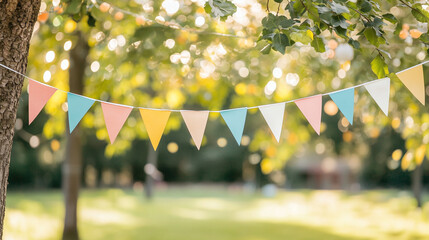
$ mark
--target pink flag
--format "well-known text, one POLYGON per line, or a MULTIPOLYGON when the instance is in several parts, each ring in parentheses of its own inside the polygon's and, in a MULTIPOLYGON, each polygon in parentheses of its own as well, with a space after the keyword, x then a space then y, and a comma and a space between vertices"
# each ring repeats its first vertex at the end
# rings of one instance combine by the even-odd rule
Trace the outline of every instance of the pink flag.
POLYGON ((101 104, 103 112, 104 118, 110 141, 113 144, 119 132, 127 119, 133 108, 131 107, 119 105, 108 103, 102 102, 101 104))
POLYGON ((29 82, 29 90, 28 88, 29 96, 29 124, 33 123, 32 122, 37 116, 51 97, 57 90, 56 88, 46 85, 30 79, 29 82))
POLYGON ((206 126, 209 114, 209 111, 183 111, 182 109, 181 114, 182 116, 194 142, 198 150, 199 150, 203 139, 204 133, 206 126))
POLYGON ((319 136, 320 134, 321 117, 322 109, 322 95, 315 95, 317 96, 313 96, 298 100, 294 101, 303 114, 307 119, 313 128, 317 133, 319 136))

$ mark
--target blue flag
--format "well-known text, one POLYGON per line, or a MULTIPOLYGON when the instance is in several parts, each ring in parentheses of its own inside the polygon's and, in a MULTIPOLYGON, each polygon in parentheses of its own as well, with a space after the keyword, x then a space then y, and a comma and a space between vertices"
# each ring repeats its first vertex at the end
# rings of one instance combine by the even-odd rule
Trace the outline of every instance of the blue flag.
POLYGON ((354 108, 354 88, 344 90, 329 94, 332 99, 346 118, 352 126, 353 122, 354 108))
POLYGON ((225 110, 220 112, 222 116, 234 137, 238 144, 239 146, 241 143, 241 139, 243 134, 244 128, 247 112, 247 108, 238 108, 240 109, 235 109, 225 110))
POLYGON ((70 133, 72 132, 83 117, 91 107, 94 103, 95 101, 91 99, 78 95, 68 92, 67 95, 68 107, 68 111, 69 127, 70 133))

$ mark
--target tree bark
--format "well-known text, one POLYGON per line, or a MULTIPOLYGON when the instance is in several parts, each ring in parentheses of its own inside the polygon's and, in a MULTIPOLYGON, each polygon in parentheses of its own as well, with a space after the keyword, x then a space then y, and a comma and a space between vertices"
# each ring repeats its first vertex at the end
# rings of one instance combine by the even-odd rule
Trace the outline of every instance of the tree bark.
POLYGON ((412 174, 412 188, 413 194, 415 198, 417 203, 417 207, 420 208, 422 207, 422 196, 421 198, 422 192, 423 172, 423 163, 419 164, 421 165, 416 166, 412 174))
MULTIPOLYGON (((26 73, 28 52, 34 25, 37 19, 41 1, 39 0, 0 0, 0 63, 9 67, 22 73, 26 73)), ((15 123, 18 104, 24 80, 23 77, 0 66, 0 239, 2 239, 5 210, 6 198, 10 161, 10 156, 12 147, 15 123)))
MULTIPOLYGON (((65 213, 63 235, 63 240, 77 240, 79 237, 77 226, 77 207, 79 191, 81 181, 82 161, 81 131, 79 125, 74 129, 73 133, 68 135, 65 160, 63 164, 62 173, 63 171, 63 188, 65 203, 65 213)), ((71 92, 78 94, 83 94, 84 86, 84 74, 87 63, 86 60, 89 52, 89 48, 86 40, 83 36, 81 32, 77 32, 78 39, 74 48, 70 52, 69 84, 71 92)))

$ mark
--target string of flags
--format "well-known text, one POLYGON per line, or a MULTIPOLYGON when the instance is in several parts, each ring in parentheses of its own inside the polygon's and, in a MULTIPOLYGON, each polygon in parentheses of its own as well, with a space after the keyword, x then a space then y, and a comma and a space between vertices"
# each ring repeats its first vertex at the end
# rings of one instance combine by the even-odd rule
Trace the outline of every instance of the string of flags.
MULTIPOLYGON (((170 109, 157 109, 122 105, 91 98, 58 89, 35 80, 0 63, 1 66, 30 80, 28 89, 29 97, 29 124, 31 124, 55 92, 60 91, 67 93, 69 130, 70 134, 95 102, 100 102, 110 141, 113 144, 120 131, 131 112, 135 108, 139 109, 140 114, 147 130, 150 141, 154 149, 156 150, 162 137, 165 127, 172 112, 180 112, 187 128, 198 150, 200 149, 210 112, 219 112, 227 125, 238 145, 240 145, 244 129, 248 109, 259 109, 277 142, 280 141, 285 112, 285 104, 294 102, 316 133, 320 136, 320 131, 322 111, 322 96, 329 95, 341 112, 351 125, 353 124, 354 102, 355 89, 363 86, 386 116, 388 115, 390 92, 390 78, 379 79, 336 91, 283 102, 251 107, 247 107, 215 111, 174 110, 170 109)), ((425 90, 423 69, 422 65, 429 62, 427 61, 404 70, 397 73, 398 78, 421 103, 425 106, 425 90)))

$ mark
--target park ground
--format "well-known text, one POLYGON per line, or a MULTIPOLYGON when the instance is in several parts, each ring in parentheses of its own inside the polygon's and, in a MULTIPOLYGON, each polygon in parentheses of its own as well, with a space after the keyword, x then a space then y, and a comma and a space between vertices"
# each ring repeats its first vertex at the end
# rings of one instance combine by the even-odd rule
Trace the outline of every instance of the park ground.
MULTIPOLYGON (((123 239, 178 240, 182 239, 191 240, 261 240, 292 239, 296 240, 317 239, 341 240, 376 239, 429 239, 429 201, 420 209, 415 208, 416 204, 409 192, 394 190, 377 190, 348 193, 341 191, 316 191, 312 190, 288 191, 280 191, 274 198, 267 198, 258 193, 252 194, 235 187, 184 186, 158 188, 154 200, 146 201, 141 191, 116 189, 83 190, 80 195, 78 216, 81 239, 123 239)), ((63 207, 61 191, 12 191, 8 193, 5 225, 5 240, 60 239, 62 227, 63 207)), ((425 195, 426 202, 429 196, 425 195)))

